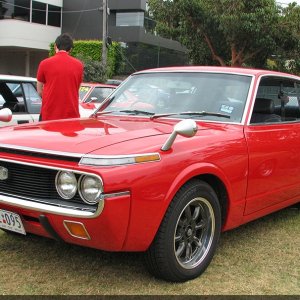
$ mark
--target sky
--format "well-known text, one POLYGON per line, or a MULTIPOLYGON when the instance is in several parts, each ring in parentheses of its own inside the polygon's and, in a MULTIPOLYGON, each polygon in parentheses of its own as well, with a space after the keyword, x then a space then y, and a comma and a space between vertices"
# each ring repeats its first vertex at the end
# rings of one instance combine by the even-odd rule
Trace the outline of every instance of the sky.
POLYGON ((276 2, 283 5, 286 5, 290 3, 295 2, 299 5, 300 5, 300 0, 277 0, 276 2))

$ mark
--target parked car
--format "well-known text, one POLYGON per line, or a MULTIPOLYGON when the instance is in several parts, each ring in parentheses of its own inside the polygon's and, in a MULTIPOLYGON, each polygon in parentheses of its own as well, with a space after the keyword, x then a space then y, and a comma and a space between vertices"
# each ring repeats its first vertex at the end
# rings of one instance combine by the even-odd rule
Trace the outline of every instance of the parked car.
POLYGON ((150 272, 161 279, 177 282, 189 280, 200 275, 208 266, 214 255, 221 232, 235 228, 245 223, 292 205, 299 204, 300 194, 300 124, 299 101, 294 101, 294 106, 284 109, 289 96, 300 98, 300 77, 278 72, 239 68, 211 67, 175 67, 142 71, 133 74, 103 102, 99 109, 90 118, 44 122, 0 129, 0 227, 8 232, 16 232, 24 235, 31 233, 83 246, 110 251, 145 251, 146 264, 150 272))
POLYGON ((0 75, 0 108, 9 108, 12 112, 12 118, 10 122, 6 123, 0 123, 0 126, 14 125, 19 124, 30 123, 38 120, 41 107, 41 99, 36 90, 36 79, 31 77, 16 76, 10 75, 0 75))
POLYGON ((81 117, 88 116, 92 114, 95 109, 99 107, 105 98, 106 98, 116 89, 116 85, 112 85, 97 83, 82 83, 79 91, 80 105, 80 113, 81 117))
MULTIPOLYGON (((19 124, 30 123, 38 121, 41 108, 41 99, 36 90, 36 78, 10 75, 0 75, 0 109, 7 107, 11 109, 13 116, 11 121, 7 123, 0 123, 0 126, 16 125, 19 124)), ((101 103, 117 86, 110 85, 89 83, 83 83, 80 88, 80 103, 79 108, 81 117, 90 116, 101 103)))

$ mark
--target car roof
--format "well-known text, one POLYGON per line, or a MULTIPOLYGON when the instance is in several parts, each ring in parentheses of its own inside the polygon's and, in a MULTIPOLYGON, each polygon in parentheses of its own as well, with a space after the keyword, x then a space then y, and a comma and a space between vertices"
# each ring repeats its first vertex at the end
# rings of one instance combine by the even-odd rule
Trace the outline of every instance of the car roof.
POLYGON ((32 77, 22 76, 12 75, 0 74, 0 80, 11 81, 22 81, 35 82, 37 81, 36 78, 32 77))
POLYGON ((176 66, 172 67, 168 67, 151 69, 140 71, 133 74, 149 73, 151 72, 155 73, 156 72, 219 72, 237 74, 247 75, 254 76, 268 75, 287 76, 291 76, 295 77, 299 79, 297 76, 292 74, 274 71, 260 69, 256 69, 239 67, 231 67, 211 66, 176 66))

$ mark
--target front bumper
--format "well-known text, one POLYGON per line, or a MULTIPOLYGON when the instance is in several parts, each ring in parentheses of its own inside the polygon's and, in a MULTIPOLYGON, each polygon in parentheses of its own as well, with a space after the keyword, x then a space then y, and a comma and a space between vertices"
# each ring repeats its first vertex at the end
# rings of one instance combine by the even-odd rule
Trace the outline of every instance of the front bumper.
POLYGON ((131 197, 129 192, 121 192, 121 193, 105 195, 95 212, 62 207, 20 199, 12 196, 0 195, 0 208, 6 210, 19 214, 22 220, 26 232, 57 239, 66 242, 108 251, 121 251, 126 237, 129 219, 131 197), (65 225, 68 222, 81 223, 89 234, 90 239, 82 239, 70 234, 65 225))

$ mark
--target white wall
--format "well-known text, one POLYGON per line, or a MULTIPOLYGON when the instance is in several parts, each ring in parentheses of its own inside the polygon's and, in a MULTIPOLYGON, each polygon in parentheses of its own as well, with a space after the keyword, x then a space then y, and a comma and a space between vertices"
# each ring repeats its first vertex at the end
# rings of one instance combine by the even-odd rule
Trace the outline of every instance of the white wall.
POLYGON ((7 47, 14 46, 19 47, 36 49, 49 50, 49 44, 55 41, 56 37, 61 34, 61 28, 52 26, 48 26, 39 24, 26 22, 17 20, 12 20, 1 20, 0 33, 0 47, 6 46, 7 47))

